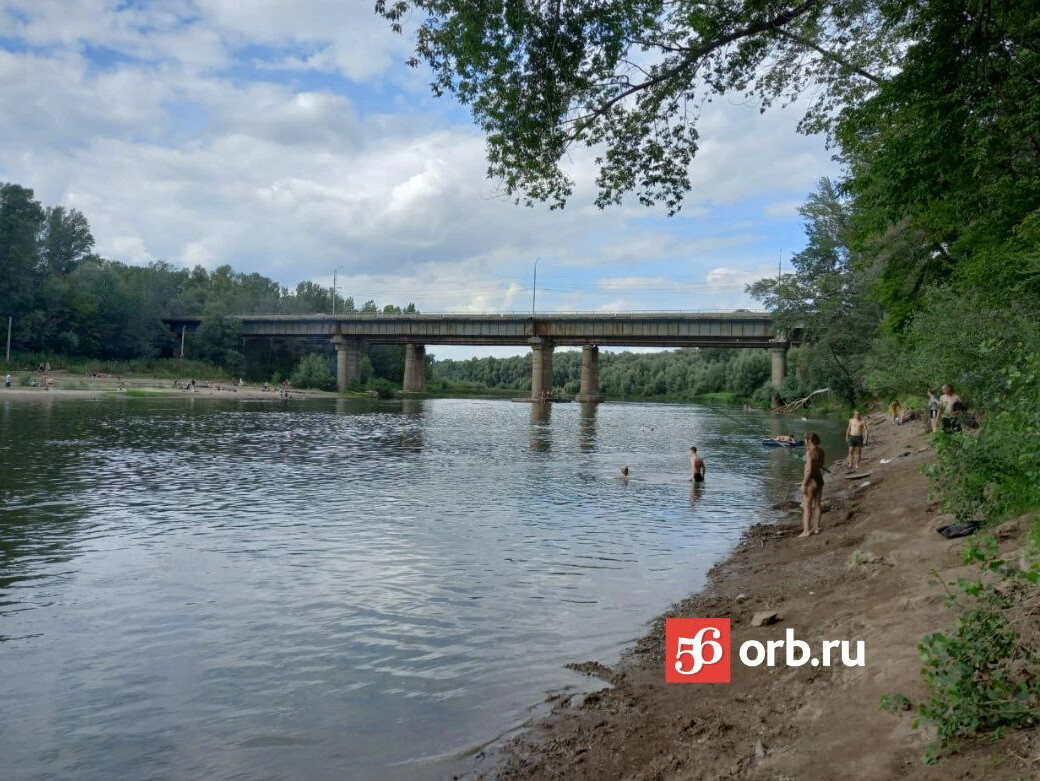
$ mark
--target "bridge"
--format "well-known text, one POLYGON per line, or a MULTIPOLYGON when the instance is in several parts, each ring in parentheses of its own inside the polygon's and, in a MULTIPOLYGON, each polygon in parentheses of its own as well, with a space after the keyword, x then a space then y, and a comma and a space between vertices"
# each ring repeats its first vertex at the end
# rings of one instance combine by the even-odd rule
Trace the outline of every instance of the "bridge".
MULTIPOLYGON (((425 390, 425 353, 427 345, 531 346, 532 360, 531 400, 543 399, 553 391, 552 359, 555 346, 580 346, 583 351, 579 401, 600 402, 598 371, 599 346, 768 348, 772 353, 771 382, 778 389, 786 373, 786 353, 790 343, 800 340, 800 333, 778 335, 769 313, 740 310, 730 312, 675 313, 659 312, 613 314, 590 313, 514 314, 375 314, 353 312, 340 315, 255 315, 234 317, 242 323, 242 337, 289 337, 330 340, 337 352, 337 387, 343 391, 360 376, 360 359, 366 344, 403 344, 405 348, 404 392, 420 393, 425 390)), ((181 333, 183 349, 183 333, 197 330, 202 318, 195 317, 165 318, 167 326, 181 333)))

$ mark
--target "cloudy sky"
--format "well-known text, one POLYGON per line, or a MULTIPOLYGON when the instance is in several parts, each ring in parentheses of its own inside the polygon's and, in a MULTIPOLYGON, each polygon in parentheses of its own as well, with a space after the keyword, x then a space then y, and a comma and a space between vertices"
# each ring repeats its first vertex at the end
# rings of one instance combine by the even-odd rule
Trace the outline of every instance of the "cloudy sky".
POLYGON ((796 135, 796 110, 766 112, 735 98, 714 102, 699 125, 703 144, 693 168, 694 189, 680 217, 671 218, 635 205, 600 211, 593 206, 592 182, 583 180, 563 212, 515 206, 485 174, 484 140, 459 105, 429 95, 427 73, 406 67, 410 44, 372 12, 374 0, 0 0, 0 179, 32 187, 42 202, 76 207, 88 217, 102 255, 130 263, 168 262, 260 272, 289 285, 306 278, 330 284, 336 267, 341 291, 360 300, 417 305, 422 311, 501 311, 530 309, 532 264, 538 261, 539 310, 713 309, 754 306, 743 294, 743 283, 775 272, 780 252, 787 256, 805 243, 796 209, 819 176, 835 172, 822 139, 796 135))

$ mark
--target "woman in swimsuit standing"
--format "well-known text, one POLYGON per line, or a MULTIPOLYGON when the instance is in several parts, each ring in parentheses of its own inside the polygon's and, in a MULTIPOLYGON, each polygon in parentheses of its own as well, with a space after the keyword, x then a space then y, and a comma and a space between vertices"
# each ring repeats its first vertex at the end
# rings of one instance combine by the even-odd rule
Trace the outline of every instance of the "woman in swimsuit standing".
POLYGON ((823 485, 822 465, 825 457, 824 452, 820 447, 820 438, 815 432, 807 434, 805 439, 807 447, 802 484, 803 506, 803 531, 799 536, 804 538, 820 532, 820 519, 822 512, 821 504, 823 485))

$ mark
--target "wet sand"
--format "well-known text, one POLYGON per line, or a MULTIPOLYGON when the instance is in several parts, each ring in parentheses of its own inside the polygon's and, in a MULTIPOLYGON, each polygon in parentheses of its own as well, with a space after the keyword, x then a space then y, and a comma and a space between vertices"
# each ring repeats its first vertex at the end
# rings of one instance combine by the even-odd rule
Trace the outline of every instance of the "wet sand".
MULTIPOLYGON (((948 580, 973 571, 959 561, 965 540, 946 540, 935 529, 949 521, 928 498, 922 467, 934 458, 919 421, 898 427, 879 415, 870 418, 872 433, 862 470, 870 476, 849 481, 840 462, 827 477, 821 535, 800 539, 800 509, 780 507, 778 523, 752 526, 731 556, 711 570, 708 588, 670 608, 613 670, 593 660, 573 666, 608 685, 587 697, 557 701, 550 715, 535 721, 499 750, 481 757, 475 777, 514 779, 806 779, 1004 779, 1040 777, 1040 731, 1011 732, 999 740, 968 741, 936 767, 923 765, 922 756, 932 732, 912 729, 913 713, 888 713, 879 709, 881 695, 903 693, 918 702, 925 696, 917 645, 925 633, 953 627, 955 614, 945 606, 933 570, 948 580), (665 685, 663 623, 665 617, 729 617, 732 623, 733 677, 729 685, 665 685), (746 667, 734 658, 743 641, 782 639, 787 628, 818 649, 821 640, 865 640, 865 667, 746 667), (752 615, 761 611, 776 611, 778 623, 752 627, 752 615)), ((1027 523, 1011 521, 1001 528, 1002 549, 1022 547, 1027 523)))

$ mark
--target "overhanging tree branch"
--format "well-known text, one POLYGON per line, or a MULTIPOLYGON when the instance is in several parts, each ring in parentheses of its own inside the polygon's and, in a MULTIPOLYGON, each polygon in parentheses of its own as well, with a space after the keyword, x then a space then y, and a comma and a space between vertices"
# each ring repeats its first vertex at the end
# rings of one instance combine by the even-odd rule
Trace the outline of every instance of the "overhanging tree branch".
POLYGON ((575 120, 575 127, 567 137, 567 141, 575 141, 590 124, 604 115, 620 102, 637 93, 645 91, 670 80, 686 71, 696 67, 701 59, 732 43, 764 32, 778 31, 785 25, 803 15, 816 6, 821 4, 823 0, 807 0, 800 5, 771 19, 747 26, 715 39, 699 47, 690 50, 674 67, 666 69, 656 76, 626 89, 599 105, 589 113, 575 120))

